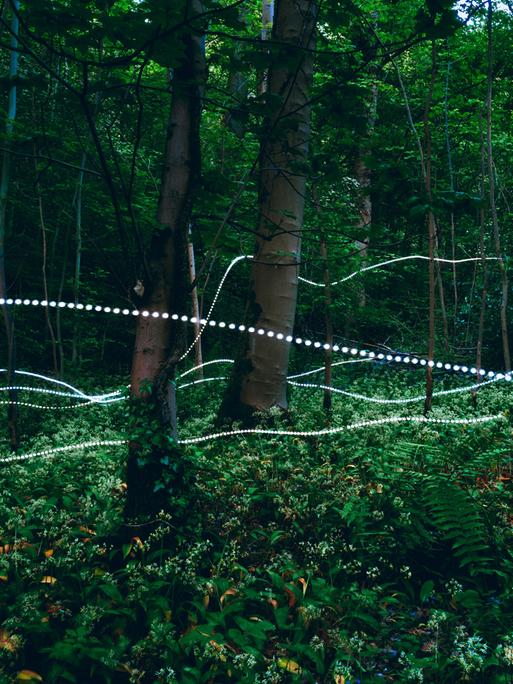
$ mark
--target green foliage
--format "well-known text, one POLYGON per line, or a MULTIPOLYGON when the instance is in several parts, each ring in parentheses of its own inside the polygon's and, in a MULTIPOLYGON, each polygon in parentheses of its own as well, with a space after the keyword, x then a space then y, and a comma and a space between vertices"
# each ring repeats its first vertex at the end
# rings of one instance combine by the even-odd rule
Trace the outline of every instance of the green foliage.
MULTIPOLYGON (((122 523, 125 449, 82 452, 2 468, 0 509, 0 671, 7 681, 26 669, 39 674, 45 682, 242 682, 336 682, 341 675, 351 682, 380 682, 383 674, 404 681, 445 682, 458 681, 466 672, 471 679, 498 682, 511 671, 510 626, 513 615, 511 529, 510 429, 506 426, 457 428, 390 426, 315 440, 252 437, 210 443, 186 450, 189 485, 184 495, 187 514, 160 512, 150 526, 126 530, 122 523)), ((28 450, 99 434, 114 438, 126 410, 115 405, 110 408, 92 407, 64 420, 49 415, 43 423, 27 423, 28 450)), ((200 384, 180 399, 183 436, 209 431, 219 401, 215 391, 200 384)), ((297 387, 288 422, 309 430, 323 417, 319 395, 297 387)), ((375 393, 418 391, 415 371, 376 370, 372 380, 375 393)), ((491 412, 511 407, 509 392, 493 385, 482 390, 480 411, 491 412)), ((333 425, 365 418, 358 402, 334 401, 333 425)), ((336 381, 362 393, 370 382, 367 370, 345 370, 336 381)), ((435 409, 437 416, 454 415, 454 398, 449 395, 435 409)), ((459 411, 469 411, 462 398, 459 411)))

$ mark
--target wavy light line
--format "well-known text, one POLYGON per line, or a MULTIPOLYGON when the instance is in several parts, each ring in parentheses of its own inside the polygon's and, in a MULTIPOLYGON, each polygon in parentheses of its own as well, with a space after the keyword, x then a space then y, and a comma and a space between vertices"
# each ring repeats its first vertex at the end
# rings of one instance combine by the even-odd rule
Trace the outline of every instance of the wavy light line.
POLYGON ((504 419, 504 416, 497 414, 498 415, 484 416, 479 418, 467 419, 445 419, 427 418, 423 416, 409 416, 391 417, 374 420, 362 421, 335 428, 331 428, 315 431, 297 431, 262 429, 244 429, 207 434, 203 436, 178 440, 180 444, 196 444, 217 439, 239 435, 264 435, 275 436, 312 437, 332 435, 351 430, 358 429, 365 427, 380 426, 386 424, 409 423, 418 423, 452 425, 466 425, 490 422, 504 419))

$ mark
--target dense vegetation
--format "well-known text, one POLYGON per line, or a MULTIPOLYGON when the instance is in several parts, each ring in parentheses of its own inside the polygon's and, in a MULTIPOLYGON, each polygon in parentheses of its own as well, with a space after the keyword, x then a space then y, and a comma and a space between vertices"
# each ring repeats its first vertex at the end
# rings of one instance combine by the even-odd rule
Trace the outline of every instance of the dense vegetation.
POLYGON ((244 684, 418 682, 477 682, 503 684, 513 681, 513 534, 509 255, 513 243, 510 170, 513 160, 511 101, 513 5, 500 1, 392 0, 202 0, 5 0, 0 6, 1 55, 0 284, 2 379, 0 449, 0 682, 179 684, 240 682, 244 684), (196 341, 200 316, 227 324, 208 326, 196 341), (355 273, 380 262, 413 256, 387 266, 355 273), (117 390, 112 404, 89 400, 117 390), (188 440, 231 431, 236 433, 193 443, 188 440), (223 360, 194 370, 195 363, 223 360))

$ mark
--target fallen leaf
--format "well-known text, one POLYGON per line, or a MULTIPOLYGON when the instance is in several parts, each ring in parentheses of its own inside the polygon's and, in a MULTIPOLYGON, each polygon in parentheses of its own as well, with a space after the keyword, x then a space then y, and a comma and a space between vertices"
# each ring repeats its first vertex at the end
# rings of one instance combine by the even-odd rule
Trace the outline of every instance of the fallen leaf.
POLYGON ((16 652, 16 644, 11 640, 11 636, 5 629, 0 629, 0 649, 7 650, 11 652, 16 652))
POLYGON ((29 670, 25 669, 17 673, 17 681, 24 681, 31 682, 35 681, 42 682, 43 680, 42 676, 36 672, 29 670))
POLYGON ((277 661, 278 666, 282 669, 286 670, 288 672, 295 674, 299 674, 301 671, 301 667, 297 662, 290 660, 286 658, 279 658, 277 661))

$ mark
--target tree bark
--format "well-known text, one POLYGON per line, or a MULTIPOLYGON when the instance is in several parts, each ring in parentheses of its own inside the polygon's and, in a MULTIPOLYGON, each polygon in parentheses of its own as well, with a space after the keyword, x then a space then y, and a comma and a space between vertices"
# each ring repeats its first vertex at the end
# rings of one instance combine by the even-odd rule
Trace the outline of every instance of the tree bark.
MULTIPOLYGON (((251 272, 250 316, 256 329, 270 330, 285 336, 292 334, 295 316, 306 182, 306 170, 310 125, 309 93, 313 76, 312 50, 315 40, 316 6, 311 0, 280 0, 277 4, 273 27, 273 39, 286 46, 271 67, 269 77, 270 103, 279 102, 279 106, 270 116, 261 149, 261 167, 258 238, 251 272)), ((287 409, 287 375, 290 344, 282 340, 257 334, 248 336, 244 361, 235 366, 234 387, 240 387, 239 400, 230 408, 225 401, 222 411, 233 417, 247 418, 256 410, 265 410, 275 406, 287 409)))
POLYGON ((487 92, 486 109, 487 133, 487 147, 490 209, 492 221, 495 251, 498 261, 501 279, 501 287, 500 324, 503 350, 504 364, 506 370, 511 370, 511 361, 509 340, 507 310, 509 282, 508 276, 502 253, 501 239, 495 192, 495 176, 493 156, 492 129, 493 83, 493 5, 492 0, 488 0, 487 22, 488 52, 487 92))
MULTIPOLYGON (((6 212, 8 199, 11 159, 10 148, 14 123, 16 116, 17 94, 15 79, 18 73, 18 39, 19 23, 18 18, 19 0, 12 0, 13 4, 10 45, 11 50, 9 72, 8 108, 7 113, 5 150, 3 155, 0 182, 0 298, 7 298, 7 283, 5 258, 6 212)), ((14 323, 10 308, 5 303, 2 307, 7 345, 7 386, 15 386, 16 346, 14 332, 14 323)), ((7 413, 7 423, 10 447, 11 451, 15 452, 18 448, 17 413, 17 393, 14 389, 8 392, 9 402, 7 413)))
MULTIPOLYGON (((201 329, 200 320, 200 311, 198 293, 198 289, 196 283, 196 273, 194 247, 190 234, 187 242, 188 262, 189 278, 190 282, 193 287, 191 294, 192 313, 196 320, 194 327, 194 336, 196 340, 195 345, 195 366, 201 366, 203 362, 202 349, 202 344, 200 334, 201 329)), ((198 377, 203 378, 203 372, 202 368, 199 368, 198 373, 198 377)))
MULTIPOLYGON (((183 61, 174 71, 172 89, 172 102, 166 142, 165 157, 158 209, 159 228, 153 233, 148 259, 150 282, 145 282, 139 308, 150 312, 148 317, 138 316, 131 372, 131 408, 134 416, 133 433, 129 448, 125 518, 151 516, 169 505, 171 496, 182 474, 179 453, 177 446, 176 401, 174 375, 181 345, 179 328, 168 319, 151 317, 151 312, 166 312, 185 311, 187 302, 187 238, 194 190, 200 168, 199 128, 201 112, 201 88, 205 79, 204 59, 200 35, 190 34, 183 38, 185 49, 183 61)), ((187 4, 190 15, 201 13, 200 3, 193 0, 187 4)))
MULTIPOLYGON (((431 133, 429 119, 431 110, 434 86, 436 75, 436 45, 433 39, 432 44, 432 65, 430 85, 426 105, 424 120, 425 160, 425 190, 430 205, 427 218, 428 238, 428 250, 429 260, 428 264, 429 292, 429 320, 428 343, 428 358, 430 362, 434 359, 435 347, 435 260, 434 262, 436 243, 436 224, 432 206, 431 173, 431 133)), ((433 376, 432 367, 428 364, 426 370, 426 384, 424 408, 425 414, 431 409, 433 389, 433 376)))

